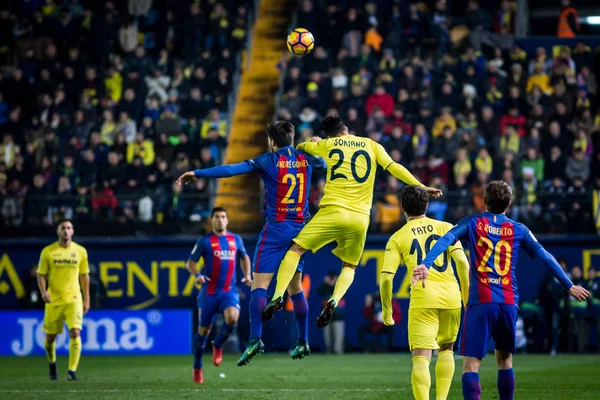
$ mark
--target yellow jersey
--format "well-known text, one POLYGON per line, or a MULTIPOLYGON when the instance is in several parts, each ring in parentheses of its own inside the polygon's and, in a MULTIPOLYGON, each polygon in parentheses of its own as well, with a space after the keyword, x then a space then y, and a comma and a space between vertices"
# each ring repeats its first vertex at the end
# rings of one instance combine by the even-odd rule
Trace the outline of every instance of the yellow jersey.
MULTIPOLYGON (((412 271, 424 258, 438 240, 452 228, 451 224, 425 217, 410 220, 390 238, 386 246, 383 271, 395 274, 400 264, 406 265, 408 273, 412 275, 412 271)), ((455 245, 450 246, 446 252, 439 256, 431 266, 424 289, 420 283, 411 288, 410 301, 410 308, 417 308, 455 309, 461 307, 461 294, 458 282, 454 274, 452 254, 456 250, 463 251, 462 244, 458 240, 455 245)))
POLYGON ((401 165, 394 162, 382 146, 368 138, 358 137, 351 134, 324 139, 318 142, 306 142, 298 145, 297 149, 302 150, 311 155, 321 157, 326 161, 328 171, 324 191, 324 195, 320 202, 320 207, 331 206, 337 206, 349 209, 353 211, 369 215, 372 206, 374 186, 377 164, 405 183, 424 186, 401 165))
POLYGON ((58 242, 56 242, 45 247, 42 251, 37 272, 38 274, 47 276, 48 284, 47 282, 51 303, 55 305, 82 301, 81 292, 79 280, 79 276, 83 274, 89 274, 88 257, 87 252, 85 248, 73 242, 66 248, 61 247, 58 242))

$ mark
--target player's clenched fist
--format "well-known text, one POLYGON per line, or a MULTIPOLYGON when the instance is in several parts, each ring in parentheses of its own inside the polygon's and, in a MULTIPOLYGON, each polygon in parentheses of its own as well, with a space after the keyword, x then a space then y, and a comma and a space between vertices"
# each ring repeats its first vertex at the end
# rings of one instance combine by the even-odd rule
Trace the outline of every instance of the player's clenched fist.
POLYGON ((202 285, 211 279, 202 274, 198 274, 196 277, 196 284, 198 285, 202 285))
POLYGON ((187 184, 194 182, 197 179, 194 173, 194 171, 189 171, 187 172, 186 172, 182 175, 176 180, 176 183, 180 185, 187 184))
POLYGON ((46 303, 50 303, 51 301, 50 295, 49 292, 44 292, 41 294, 42 300, 46 303))
POLYGON ((435 199, 436 199, 442 196, 443 194, 442 190, 436 188, 428 187, 424 187, 428 194, 435 199))
POLYGON ((388 326, 392 326, 395 325, 395 320, 394 322, 393 316, 391 311, 383 311, 382 317, 384 325, 388 326))
POLYGON ((590 297, 590 292, 584 288, 580 286, 576 285, 573 285, 569 290, 569 294, 579 301, 582 301, 590 297))

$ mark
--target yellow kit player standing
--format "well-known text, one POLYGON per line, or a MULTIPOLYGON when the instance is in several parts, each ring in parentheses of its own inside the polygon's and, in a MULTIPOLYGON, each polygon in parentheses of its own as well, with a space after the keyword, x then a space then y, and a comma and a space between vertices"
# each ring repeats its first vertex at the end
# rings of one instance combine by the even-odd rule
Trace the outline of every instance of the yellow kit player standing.
MULTIPOLYGON (((468 276, 469 264, 459 241, 438 258, 432 266, 427 282, 427 286, 414 286, 411 291, 408 320, 408 331, 409 345, 413 355, 412 386, 415 399, 419 400, 428 399, 431 382, 429 366, 433 350, 439 350, 435 371, 436 375, 436 400, 447 399, 454 371, 453 346, 459 330, 461 313, 461 288, 463 301, 466 306, 469 284, 468 276), (455 263, 461 284, 460 290, 451 265, 455 263)), ((400 198, 402 207, 408 220, 407 224, 394 234, 387 243, 383 267, 380 278, 384 325, 394 325, 392 314, 392 284, 393 278, 400 264, 404 262, 410 273, 419 264, 438 239, 452 228, 451 224, 425 217, 429 201, 427 192, 419 187, 410 185, 403 189, 400 198)))
POLYGON ((90 309, 88 256, 86 249, 72 241, 74 230, 72 222, 68 220, 62 220, 58 225, 57 229, 58 241, 45 247, 42 251, 37 272, 37 280, 42 298, 46 304, 44 316, 45 348, 49 364, 49 377, 52 381, 57 379, 57 371, 55 345, 56 335, 62 333, 65 321, 69 330, 70 341, 68 379, 76 381, 76 371, 80 358, 82 345, 80 335, 82 327, 82 317, 90 309))
MULTIPOLYGON (((320 209, 294 239, 292 245, 281 262, 277 276, 277 283, 274 296, 263 312, 263 320, 272 319, 274 311, 283 309, 283 295, 295 273, 301 257, 308 249, 315 252, 329 243, 337 242, 337 247, 331 252, 342 260, 343 265, 332 296, 317 319, 317 327, 324 327, 328 325, 339 301, 353 282, 355 269, 358 265, 363 252, 370 220, 370 215, 377 164, 397 178, 408 184, 423 186, 412 174, 401 165, 394 162, 381 145, 367 138, 353 136, 348 134, 348 129, 337 115, 327 115, 320 126, 327 137, 324 141, 317 137, 310 142, 300 144, 296 148, 314 156, 322 157, 326 161, 328 172, 323 197, 320 203, 320 209)), ((442 194, 440 190, 426 187, 426 191, 437 197, 442 194)))

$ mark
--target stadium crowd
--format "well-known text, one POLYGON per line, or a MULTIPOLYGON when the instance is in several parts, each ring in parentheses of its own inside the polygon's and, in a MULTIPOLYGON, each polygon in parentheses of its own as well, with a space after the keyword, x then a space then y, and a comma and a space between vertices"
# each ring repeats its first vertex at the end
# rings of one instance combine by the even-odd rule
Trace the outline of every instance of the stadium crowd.
MULTIPOLYGON (((483 192, 489 179, 505 179, 515 190, 510 216, 526 223, 536 232, 594 232, 592 203, 593 191, 600 188, 600 117, 598 113, 596 76, 598 67, 591 49, 580 42, 573 48, 563 47, 551 52, 542 47, 528 55, 514 40, 516 15, 513 2, 505 0, 488 10, 474 0, 453 2, 451 8, 442 0, 429 4, 394 1, 368 2, 362 7, 340 7, 339 2, 302 0, 296 24, 314 32, 317 44, 314 52, 304 57, 290 57, 282 65, 285 75, 277 118, 294 121, 300 142, 317 133, 320 118, 330 112, 339 113, 354 134, 369 137, 383 144, 394 160, 405 164, 423 182, 443 189, 448 195, 430 205, 429 211, 435 218, 455 221, 470 213, 484 211, 483 192)), ((388 232, 397 229, 401 220, 397 196, 398 181, 381 173, 374 219, 378 229, 388 232)), ((322 193, 323 181, 314 185, 311 201, 314 209, 322 193)))
POLYGON ((77 1, 30 0, 4 2, 0 12, 0 59, 4 67, 0 73, 0 226, 51 226, 62 218, 72 218, 78 222, 117 221, 123 224, 133 221, 170 221, 197 220, 207 213, 209 183, 201 180, 183 190, 172 182, 182 171, 218 164, 227 142, 227 122, 228 102, 237 65, 236 53, 245 47, 251 1, 226 2, 181 0, 77 1))

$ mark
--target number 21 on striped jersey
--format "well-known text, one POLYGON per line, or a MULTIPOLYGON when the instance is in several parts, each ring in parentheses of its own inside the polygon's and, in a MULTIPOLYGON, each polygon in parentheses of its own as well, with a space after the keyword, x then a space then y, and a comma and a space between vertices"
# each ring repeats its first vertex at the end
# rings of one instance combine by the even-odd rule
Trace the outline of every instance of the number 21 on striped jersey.
POLYGON ((283 184, 289 185, 288 191, 282 201, 283 204, 293 204, 297 202, 294 199, 290 198, 292 195, 298 183, 299 184, 298 195, 298 203, 303 202, 304 200, 304 188, 305 178, 304 173, 299 172, 297 175, 289 174, 289 173, 283 176, 282 181, 283 184))
POLYGON ((485 253, 480 262, 478 268, 478 272, 491 272, 495 271, 498 275, 503 276, 509 272, 512 258, 512 249, 510 245, 507 241, 503 240, 498 241, 495 246, 489 238, 479 237, 477 245, 479 247, 486 247, 485 253), (494 255, 494 269, 488 266, 487 263, 493 251, 494 255), (501 265, 501 255, 504 255, 504 265, 501 265))

